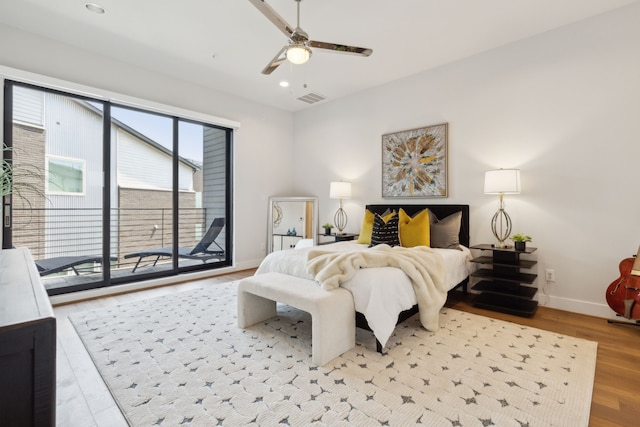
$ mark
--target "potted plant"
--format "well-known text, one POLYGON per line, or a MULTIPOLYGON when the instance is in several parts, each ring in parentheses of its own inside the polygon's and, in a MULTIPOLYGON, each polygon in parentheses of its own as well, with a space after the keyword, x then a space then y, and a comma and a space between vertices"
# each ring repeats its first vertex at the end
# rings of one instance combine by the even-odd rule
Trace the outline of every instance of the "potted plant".
POLYGON ((514 241, 515 250, 520 251, 524 251, 526 248, 526 242, 531 242, 532 240, 531 236, 526 235, 518 233, 509 238, 514 241))
MULTIPOLYGON (((36 166, 23 163, 16 167, 12 158, 12 149, 3 144, 0 147, 0 212, 5 216, 4 209, 8 209, 5 203, 4 197, 9 196, 13 198, 13 203, 19 202, 26 210, 31 211, 33 201, 37 198, 47 198, 42 189, 44 186, 44 181, 42 171, 36 166)), ((2 237, 0 234, 0 250, 2 247, 2 237)))
POLYGON ((3 147, 2 152, 2 167, 0 171, 0 198, 6 195, 10 195, 12 192, 12 179, 13 171, 12 164, 4 159, 4 152, 9 150, 7 149, 9 148, 3 147))
POLYGON ((20 169, 14 167, 13 162, 7 159, 8 155, 11 153, 12 149, 3 144, 0 153, 0 161, 1 165, 0 172, 0 199, 4 196, 15 195, 22 199, 28 204, 30 204, 28 199, 22 193, 32 192, 37 196, 46 196, 37 183, 31 182, 34 180, 40 181, 43 175, 41 170, 36 166, 23 164, 20 169), (17 185, 13 182, 17 180, 17 185))
POLYGON ((324 228, 325 233, 323 234, 328 235, 332 234, 331 233, 331 229, 333 228, 333 225, 329 223, 326 223, 321 226, 324 228))

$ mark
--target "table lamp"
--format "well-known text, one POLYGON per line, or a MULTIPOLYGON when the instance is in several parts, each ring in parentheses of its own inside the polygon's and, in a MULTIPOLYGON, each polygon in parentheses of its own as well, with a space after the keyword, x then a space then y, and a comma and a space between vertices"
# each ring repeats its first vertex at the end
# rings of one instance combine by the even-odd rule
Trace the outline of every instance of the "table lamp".
POLYGON ((499 209, 494 215, 491 221, 491 227, 494 235, 498 242, 497 247, 502 248, 506 247, 504 241, 509 237, 512 227, 512 223, 510 217, 504 209, 503 194, 519 194, 521 189, 520 170, 516 169, 499 169, 485 172, 484 191, 485 194, 499 194, 499 209))
POLYGON ((330 187, 330 198, 335 199, 339 199, 339 208, 336 212, 334 218, 334 223, 338 230, 338 234, 344 234, 343 231, 345 229, 347 222, 347 213, 343 210, 342 199, 351 199, 351 183, 347 182, 340 181, 338 182, 331 182, 330 187))

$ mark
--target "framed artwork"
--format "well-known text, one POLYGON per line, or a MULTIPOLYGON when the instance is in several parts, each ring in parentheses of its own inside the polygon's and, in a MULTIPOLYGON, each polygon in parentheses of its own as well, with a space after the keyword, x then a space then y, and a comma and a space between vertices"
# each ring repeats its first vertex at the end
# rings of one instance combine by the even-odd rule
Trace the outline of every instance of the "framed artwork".
POLYGON ((382 136, 382 197, 447 197, 447 123, 387 134, 382 136))

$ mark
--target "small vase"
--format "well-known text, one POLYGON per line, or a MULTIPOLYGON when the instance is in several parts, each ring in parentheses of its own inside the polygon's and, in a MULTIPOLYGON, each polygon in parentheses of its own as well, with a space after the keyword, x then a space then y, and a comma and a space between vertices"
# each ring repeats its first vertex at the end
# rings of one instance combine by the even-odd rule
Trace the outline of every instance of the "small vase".
POLYGON ((331 229, 329 228, 325 228, 324 234, 328 236, 329 235, 331 234, 331 229))
POLYGON ((514 244, 515 250, 520 251, 525 251, 526 249, 526 242, 522 242, 516 241, 514 244))

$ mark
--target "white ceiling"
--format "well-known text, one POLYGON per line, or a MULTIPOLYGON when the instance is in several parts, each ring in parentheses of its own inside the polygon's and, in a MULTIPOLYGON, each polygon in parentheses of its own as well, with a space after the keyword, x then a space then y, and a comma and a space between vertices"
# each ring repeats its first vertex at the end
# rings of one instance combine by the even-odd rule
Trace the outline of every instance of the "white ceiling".
MULTIPOLYGON (((313 40, 367 47, 374 50, 369 58, 332 53, 316 49, 308 64, 294 66, 286 62, 267 77, 260 72, 287 42, 286 37, 247 0, 92 0, 106 9, 106 14, 99 15, 86 11, 84 0, 1 0, 0 5, 0 23, 8 25, 108 57, 196 84, 247 98, 293 112, 309 106, 296 98, 312 92, 334 99, 429 69, 633 3, 639 0, 305 0, 301 3, 301 26, 313 40), (293 84, 285 90, 278 85, 281 80, 289 80, 293 84)), ((266 0, 291 25, 296 25, 296 3, 292 0, 266 0)))

